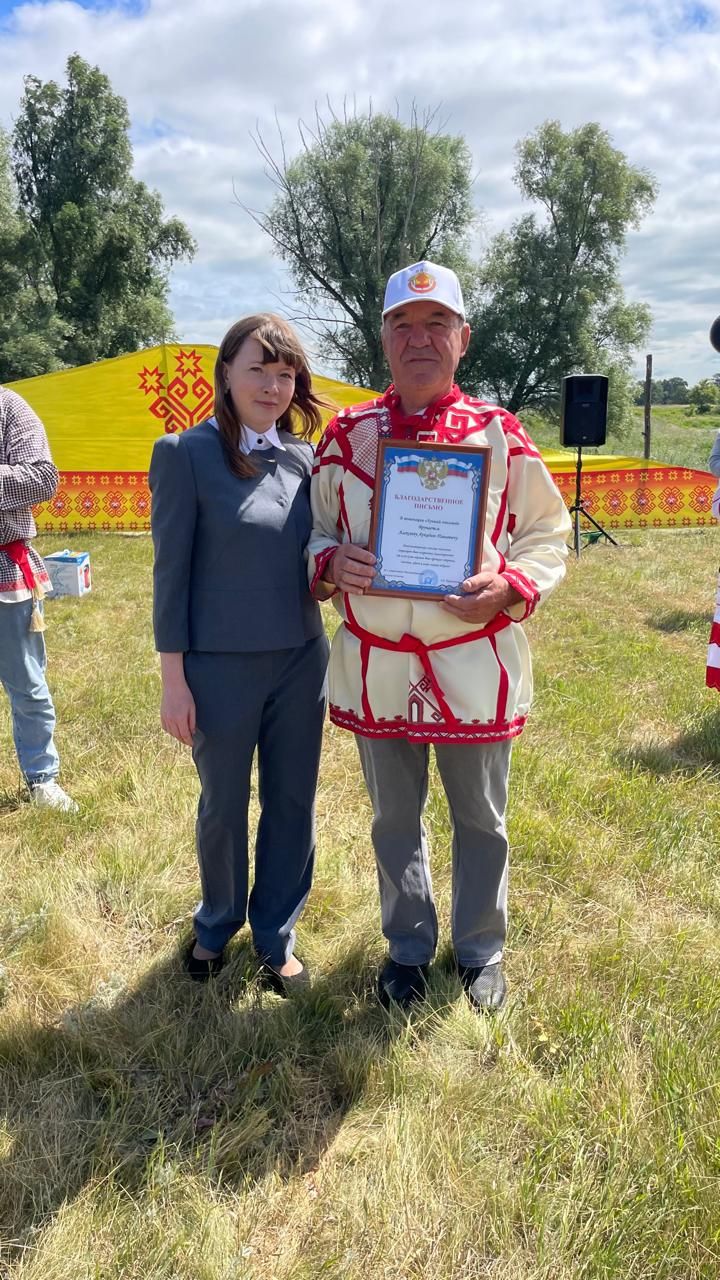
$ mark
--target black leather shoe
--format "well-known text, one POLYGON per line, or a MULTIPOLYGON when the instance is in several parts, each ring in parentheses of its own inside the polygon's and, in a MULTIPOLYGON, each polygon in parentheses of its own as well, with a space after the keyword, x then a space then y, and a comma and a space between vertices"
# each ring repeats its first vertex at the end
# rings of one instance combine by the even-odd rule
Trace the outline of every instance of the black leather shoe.
POLYGON ((287 997, 309 988, 311 984, 310 975, 306 965, 299 973, 292 975, 283 975, 266 962, 261 962, 259 977, 262 984, 281 996, 287 997))
POLYGON ((382 1005, 387 1009, 392 1001, 402 1008, 407 1008, 425 996, 427 987, 427 976, 429 965, 402 965, 389 958, 378 975, 378 996, 382 1005))
POLYGON ((185 970, 193 981, 204 983, 219 973, 224 964, 224 953, 222 952, 217 956, 210 959, 199 959, 193 954, 197 939, 193 936, 184 958, 184 966, 185 970))
POLYGON ((458 973, 465 992, 474 1008, 485 1011, 499 1009, 505 1000, 507 989, 501 962, 479 967, 458 966, 458 973))

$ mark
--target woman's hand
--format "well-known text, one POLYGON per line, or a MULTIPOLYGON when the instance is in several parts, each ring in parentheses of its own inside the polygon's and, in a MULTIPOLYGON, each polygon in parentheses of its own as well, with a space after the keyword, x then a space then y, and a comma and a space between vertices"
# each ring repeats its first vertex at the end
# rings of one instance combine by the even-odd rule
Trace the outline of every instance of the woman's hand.
POLYGON ((182 654, 166 654, 160 654, 163 689, 160 712, 161 725, 164 731, 185 745, 191 746, 196 727, 196 710, 193 696, 185 679, 182 654))

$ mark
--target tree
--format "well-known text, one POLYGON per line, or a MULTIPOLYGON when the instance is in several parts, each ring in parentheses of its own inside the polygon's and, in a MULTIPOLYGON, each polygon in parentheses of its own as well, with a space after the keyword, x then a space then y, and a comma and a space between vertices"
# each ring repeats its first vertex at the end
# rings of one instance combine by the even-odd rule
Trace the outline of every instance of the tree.
POLYGON ((56 317, 52 297, 45 291, 34 287, 32 281, 32 247, 27 238, 17 204, 17 195, 11 172, 8 137, 0 130, 0 382, 32 376, 61 366, 54 352, 63 335, 62 326, 56 317))
POLYGON ((588 124, 565 134, 557 122, 549 121, 519 144, 515 180, 526 199, 538 201, 545 213, 542 221, 532 212, 521 217, 509 231, 497 235, 480 270, 478 291, 472 302, 470 321, 474 331, 464 370, 464 384, 475 383, 515 413, 525 405, 556 406, 562 376, 578 371, 611 372, 624 383, 620 404, 615 396, 614 422, 628 414, 633 395, 629 373, 630 353, 647 335, 650 318, 646 306, 626 303, 618 277, 618 264, 627 233, 652 206, 656 184, 647 173, 630 165, 597 124, 588 124))
MULTIPOLYGON (((651 391, 651 400, 654 405, 684 405, 688 404, 689 387, 686 381, 676 376, 668 379, 652 380, 651 391)), ((634 402, 637 406, 644 404, 645 392, 645 381, 635 382, 634 402)))
POLYGON ((688 403, 689 389, 687 381, 680 377, 676 376, 671 378, 662 380, 658 385, 661 398, 658 403, 672 405, 684 405, 688 403))
POLYGON ((420 118, 414 110, 409 126, 395 117, 370 113, 334 116, 327 123, 318 113, 312 130, 300 124, 301 155, 289 162, 281 135, 281 159, 276 160, 260 134, 256 140, 278 192, 268 213, 251 213, 257 223, 269 235, 279 256, 288 264, 302 304, 302 313, 294 318, 306 321, 318 336, 321 354, 339 365, 342 375, 357 383, 380 388, 387 380, 379 323, 386 280, 390 273, 412 262, 432 257, 455 268, 466 283, 473 278, 465 241, 473 220, 470 153, 464 140, 434 131, 435 112, 420 118))
POLYGON ((695 413, 700 414, 714 413, 720 410, 720 387, 711 378, 706 378, 697 383, 689 392, 688 402, 693 408, 695 413))
POLYGON ((12 155, 21 212, 32 252, 28 255, 37 294, 51 297, 64 335, 56 352, 64 364, 86 363, 170 338, 173 320, 167 305, 168 273, 174 262, 192 257, 195 245, 186 226, 176 218, 164 219, 161 197, 133 177, 128 111, 124 100, 113 93, 107 77, 74 54, 67 62, 67 87, 28 76, 13 136, 12 155))

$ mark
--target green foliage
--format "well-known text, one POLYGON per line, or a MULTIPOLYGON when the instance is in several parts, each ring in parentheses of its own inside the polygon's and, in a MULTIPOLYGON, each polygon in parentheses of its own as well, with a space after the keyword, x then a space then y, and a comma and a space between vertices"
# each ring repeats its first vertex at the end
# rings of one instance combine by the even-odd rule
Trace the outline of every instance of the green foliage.
POLYGON ((634 419, 633 408, 633 386, 632 377, 627 366, 628 362, 621 357, 611 355, 599 346, 594 361, 590 355, 584 365, 596 372, 605 374, 608 378, 608 405, 607 428, 608 436, 615 446, 626 436, 632 425, 634 419))
POLYGON ((668 379, 660 380, 654 387, 654 395, 656 389, 658 397, 658 404, 688 404, 689 387, 685 379, 678 377, 673 377, 668 379))
POLYGON ((279 192, 268 214, 253 214, 291 270, 298 293, 300 318, 314 324, 321 350, 351 381, 381 388, 387 379, 378 322, 387 275, 399 267, 428 256, 456 268, 464 286, 473 336, 461 372, 464 387, 483 392, 515 411, 526 405, 556 405, 562 376, 580 370, 607 372, 613 380, 609 429, 619 433, 629 421, 633 395, 628 373, 631 353, 646 337, 650 321, 648 307, 625 302, 618 276, 618 261, 628 232, 652 206, 656 188, 650 175, 632 166, 596 123, 566 133, 550 120, 519 145, 516 181, 525 197, 543 206, 543 220, 530 212, 494 239, 483 262, 473 265, 467 257, 467 238, 473 219, 470 191, 470 157, 464 140, 430 131, 432 115, 406 126, 393 117, 368 114, 325 122, 318 117, 313 132, 301 128, 303 151, 297 159, 276 161, 262 139, 258 142, 279 192))
POLYGON ((524 214, 509 231, 496 237, 480 270, 479 285, 469 316, 473 331, 464 377, 516 412, 527 404, 556 404, 561 377, 577 371, 610 372, 615 382, 610 429, 620 430, 632 404, 632 389, 626 376, 632 351, 645 339, 651 322, 647 306, 626 303, 618 277, 618 263, 628 229, 637 226, 654 201, 655 183, 647 173, 632 166, 597 124, 588 124, 565 134, 557 122, 548 121, 519 145, 515 180, 526 199, 539 202, 546 214, 541 222, 534 213, 524 214))
POLYGON ((18 204, 13 211, 14 249, 1 245, 0 269, 19 270, 39 314, 38 332, 34 334, 26 306, 18 305, 19 329, 28 341, 8 345, 4 352, 5 378, 25 376, 34 362, 33 372, 94 361, 172 337, 172 317, 167 305, 168 271, 175 262, 192 257, 194 245, 188 229, 177 218, 164 219, 161 196, 133 178, 128 112, 124 99, 113 93, 107 77, 74 54, 67 62, 67 87, 28 76, 11 144, 18 204))
MULTIPOLYGON (((676 376, 671 378, 658 380, 653 379, 651 383, 651 399, 653 405, 684 405, 688 403, 689 387, 685 379, 676 376)), ((636 381, 634 391, 634 404, 639 405, 644 404, 645 386, 644 381, 636 381)))
POLYGON ((51 291, 32 285, 28 269, 32 254, 32 248, 17 207, 17 195, 11 171, 8 138, 0 130, 0 381, 29 377, 61 366, 55 352, 63 337, 63 326, 56 316, 51 291))
MULTIPOLYGON (((685 407, 653 406, 651 420, 651 459, 662 463, 706 471, 709 454, 720 426, 720 415, 708 415, 697 418, 688 416, 685 407)), ((630 420, 620 433, 608 438, 606 445, 588 452, 602 456, 616 454, 640 458, 644 457, 644 411, 636 405, 631 411, 630 420)), ((559 420, 556 414, 530 407, 522 410, 521 418, 537 446, 542 449, 557 449, 559 441, 559 420)))
POLYGON ((702 415, 717 412, 720 407, 720 387, 712 380, 708 378, 697 383, 690 391, 688 397, 688 402, 693 408, 694 412, 702 415))
POLYGON ((261 137, 257 140, 279 193, 267 214, 253 215, 272 240, 276 251, 289 267, 308 318, 320 336, 323 354, 340 366, 343 375, 355 383, 379 387, 388 379, 379 333, 383 294, 388 275, 406 264, 428 257, 454 267, 466 282, 473 275, 466 253, 466 237, 473 219, 471 195, 471 160, 466 141, 432 131, 433 114, 419 119, 415 113, 408 127, 392 116, 368 113, 325 121, 317 116, 313 132, 300 127, 303 151, 295 160, 276 162, 261 137))

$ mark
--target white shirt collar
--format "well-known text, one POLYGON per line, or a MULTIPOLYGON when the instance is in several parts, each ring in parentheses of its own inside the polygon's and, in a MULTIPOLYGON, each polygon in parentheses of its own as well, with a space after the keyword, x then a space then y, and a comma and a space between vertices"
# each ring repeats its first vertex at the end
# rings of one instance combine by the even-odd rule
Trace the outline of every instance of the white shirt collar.
MULTIPOLYGON (((239 443, 241 451, 246 455, 255 450, 260 451, 265 451, 273 447, 285 451, 286 446, 280 440, 276 422, 264 432, 256 432, 242 423, 241 437, 239 443)), ((211 425, 218 429, 217 422, 213 415, 209 420, 211 425)))

